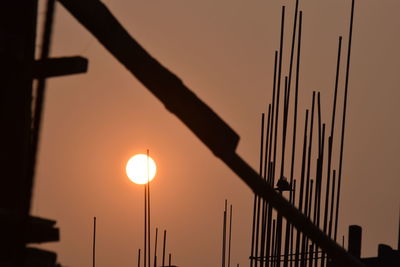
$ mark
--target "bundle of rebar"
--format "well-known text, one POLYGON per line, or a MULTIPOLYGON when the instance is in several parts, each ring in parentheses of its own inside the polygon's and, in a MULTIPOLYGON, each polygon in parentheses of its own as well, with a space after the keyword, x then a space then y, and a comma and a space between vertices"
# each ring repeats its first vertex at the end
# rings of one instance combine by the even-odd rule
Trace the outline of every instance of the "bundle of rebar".
MULTIPOLYGON (((334 161, 333 157, 336 109, 340 76, 342 37, 338 37, 338 47, 331 119, 329 136, 327 136, 327 127, 322 118, 321 96, 320 92, 312 92, 311 108, 305 109, 304 128, 301 158, 296 160, 296 152, 299 84, 301 55, 302 13, 299 9, 299 1, 296 0, 291 45, 289 64, 286 76, 282 77, 284 70, 282 61, 284 44, 285 22, 285 7, 282 7, 281 29, 279 50, 275 51, 274 70, 272 89, 272 103, 268 104, 267 115, 261 114, 260 158, 259 175, 265 179, 278 193, 285 197, 328 236, 336 241, 337 235, 340 201, 340 190, 341 184, 347 101, 354 8, 354 0, 352 1, 343 102, 343 107, 339 154, 339 159, 334 161), (292 116, 292 148, 290 153, 286 153, 289 116, 292 116), (291 98, 292 80, 294 80, 294 102, 291 98), (285 159, 289 159, 290 168, 285 167, 285 159), (297 169, 294 164, 298 161, 302 163, 297 169), (338 162, 338 171, 333 162, 338 162), (315 134, 318 140, 312 140, 315 134), (295 174, 295 169, 301 170, 295 174), (298 185, 296 189, 296 177, 298 185)), ((330 260, 325 252, 314 243, 301 231, 285 220, 279 212, 275 212, 265 200, 255 195, 254 199, 250 261, 250 267, 307 266, 327 266, 330 260)))

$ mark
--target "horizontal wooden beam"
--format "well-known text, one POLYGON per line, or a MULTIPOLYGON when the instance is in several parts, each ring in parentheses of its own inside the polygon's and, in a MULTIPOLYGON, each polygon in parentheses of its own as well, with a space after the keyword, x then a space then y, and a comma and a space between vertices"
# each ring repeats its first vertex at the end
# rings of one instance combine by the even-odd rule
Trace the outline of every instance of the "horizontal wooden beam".
POLYGON ((73 56, 75 57, 70 57, 50 58, 42 60, 38 60, 34 62, 33 70, 33 74, 34 78, 46 78, 62 76, 74 74, 86 73, 88 68, 88 59, 78 56, 73 56))

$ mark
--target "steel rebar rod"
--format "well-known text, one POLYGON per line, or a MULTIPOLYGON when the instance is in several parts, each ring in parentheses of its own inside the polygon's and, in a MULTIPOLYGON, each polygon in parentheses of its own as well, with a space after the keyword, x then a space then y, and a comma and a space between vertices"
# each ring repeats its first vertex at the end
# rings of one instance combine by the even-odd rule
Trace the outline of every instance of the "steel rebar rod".
MULTIPOLYGON (((266 225, 268 213, 268 206, 267 202, 263 199, 262 206, 262 214, 261 235, 261 243, 260 256, 261 260, 260 265, 262 267, 264 266, 264 260, 266 244, 265 245, 266 239, 266 225)), ((267 169, 266 165, 269 160, 267 150, 272 145, 268 143, 270 133, 271 134, 272 134, 270 130, 271 124, 271 106, 269 103, 268 108, 267 128, 266 137, 265 151, 264 166, 264 170, 263 177, 265 181, 267 178, 267 172, 266 174, 267 169)))
POLYGON ((228 246, 228 267, 230 267, 231 257, 231 249, 232 233, 232 214, 233 210, 232 209, 232 205, 230 205, 229 227, 229 231, 228 246))
MULTIPOLYGON (((252 242, 251 250, 250 263, 252 267, 254 258, 253 257, 257 257, 258 253, 259 228, 260 214, 260 208, 261 198, 258 198, 256 193, 254 197, 253 216, 252 242), (255 252, 254 249, 254 245, 255 247, 255 252)), ((263 150, 264 144, 263 146, 264 138, 264 125, 265 115, 266 114, 262 113, 261 122, 260 146, 260 165, 259 170, 260 176, 262 175, 263 157, 263 150)), ((257 267, 257 262, 256 260, 255 265, 257 267)))
MULTIPOLYGON (((267 179, 268 183, 273 187, 274 185, 272 179, 272 159, 271 161, 272 153, 273 136, 274 128, 274 122, 275 100, 276 89, 277 71, 278 53, 279 52, 275 51, 274 64, 274 72, 272 96, 271 117, 271 128, 268 152, 268 168, 267 172, 268 176, 267 179)), ((266 256, 267 266, 269 266, 269 258, 270 252, 271 234, 272 212, 272 207, 269 205, 267 205, 267 212, 266 245, 266 256)))
POLYGON ((344 148, 345 127, 346 123, 347 100, 348 91, 348 87, 350 68, 351 51, 352 35, 353 28, 354 10, 354 5, 355 1, 352 0, 349 35, 348 51, 347 60, 346 70, 345 87, 344 99, 343 112, 342 124, 341 141, 340 152, 338 180, 338 188, 336 212, 335 221, 335 229, 334 240, 336 240, 338 224, 338 219, 340 203, 340 194, 342 175, 343 152, 344 148))
MULTIPOLYGON (((306 110, 305 121, 304 131, 303 150, 302 160, 301 173, 300 189, 299 198, 299 211, 302 212, 303 203, 304 185, 304 177, 305 167, 306 155, 307 139, 308 119, 308 109, 306 110)), ((296 239, 295 258, 295 267, 298 267, 299 262, 300 244, 301 233, 298 228, 297 231, 296 239)))
POLYGON ((226 244, 226 224, 227 206, 227 200, 225 200, 225 207, 223 215, 223 230, 222 247, 222 267, 225 267, 225 262, 226 244))
POLYGON ((165 257, 166 241, 166 233, 167 233, 165 229, 164 231, 163 246, 163 251, 162 262, 162 266, 165 266, 165 257))
POLYGON ((332 235, 332 224, 333 220, 334 202, 335 194, 336 176, 336 170, 333 170, 332 188, 331 204, 330 213, 329 226, 328 231, 328 235, 331 239, 332 235))
POLYGON ((96 217, 94 217, 93 220, 93 237, 92 254, 92 266, 94 267, 96 266, 95 262, 96 264, 96 217))

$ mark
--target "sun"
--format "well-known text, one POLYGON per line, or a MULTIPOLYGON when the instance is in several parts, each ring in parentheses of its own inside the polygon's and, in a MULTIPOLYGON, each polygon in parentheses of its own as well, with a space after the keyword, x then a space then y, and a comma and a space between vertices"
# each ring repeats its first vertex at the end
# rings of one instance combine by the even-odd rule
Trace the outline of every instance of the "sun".
POLYGON ((157 168, 154 160, 149 156, 145 154, 137 154, 129 159, 126 166, 126 172, 129 179, 133 182, 137 184, 145 184, 154 179, 156 172, 157 168))

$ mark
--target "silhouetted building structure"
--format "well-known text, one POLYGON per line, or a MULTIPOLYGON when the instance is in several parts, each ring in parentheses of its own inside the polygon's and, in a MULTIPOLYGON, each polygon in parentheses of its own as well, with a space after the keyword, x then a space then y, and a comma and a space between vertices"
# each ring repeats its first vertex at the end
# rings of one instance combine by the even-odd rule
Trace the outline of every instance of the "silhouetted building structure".
MULTIPOLYGON (((400 267, 400 250, 393 250, 390 246, 382 244, 378 244, 378 253, 377 257, 361 258, 361 260, 366 266, 371 267, 400 267)), ((348 247, 348 251, 354 256, 360 258, 361 255, 362 235, 362 227, 355 225, 351 225, 353 226, 349 226, 348 247)))

